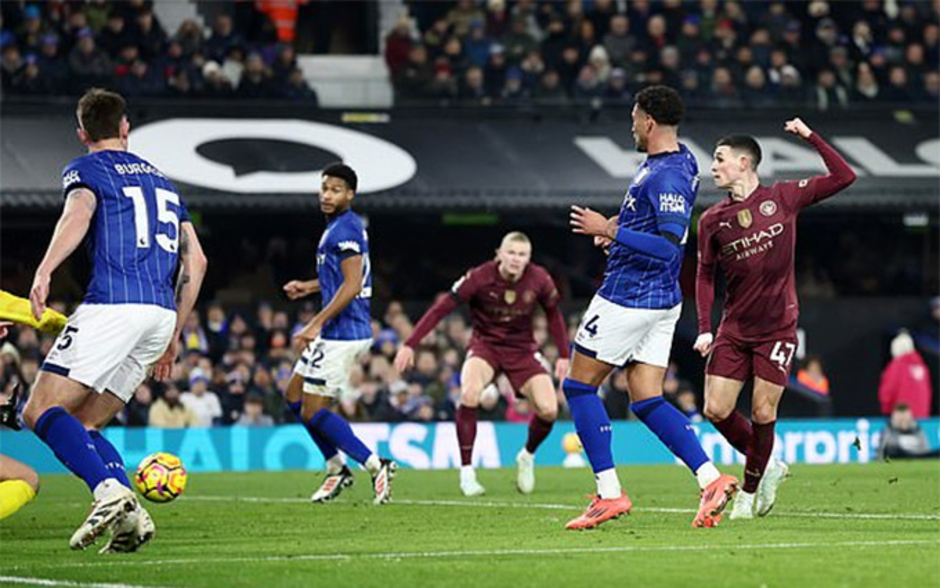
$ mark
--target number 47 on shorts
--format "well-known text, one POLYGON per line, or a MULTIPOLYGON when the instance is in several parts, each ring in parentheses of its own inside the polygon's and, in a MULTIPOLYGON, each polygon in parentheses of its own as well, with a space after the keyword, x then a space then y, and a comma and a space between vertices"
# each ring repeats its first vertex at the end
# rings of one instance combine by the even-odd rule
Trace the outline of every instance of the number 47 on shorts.
POLYGON ((797 347, 794 343, 782 341, 775 342, 775 344, 770 354, 770 359, 779 364, 782 369, 788 369, 797 347))

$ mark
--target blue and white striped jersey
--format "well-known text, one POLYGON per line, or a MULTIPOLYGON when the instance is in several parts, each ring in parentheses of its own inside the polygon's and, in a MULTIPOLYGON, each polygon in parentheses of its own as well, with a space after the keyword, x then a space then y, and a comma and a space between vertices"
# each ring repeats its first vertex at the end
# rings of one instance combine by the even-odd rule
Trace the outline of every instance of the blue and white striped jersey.
POLYGON ((91 275, 84 299, 87 304, 150 304, 176 311, 174 291, 178 260, 179 223, 190 221, 185 205, 170 180, 152 165, 132 153, 115 150, 106 150, 88 154, 69 163, 62 172, 63 195, 78 187, 85 187, 95 194, 97 205, 86 239, 86 244, 92 263, 91 275))
POLYGON ((699 186, 697 161, 686 146, 680 143, 680 151, 650 155, 640 167, 625 195, 618 219, 620 228, 657 235, 667 232, 679 239, 678 253, 668 262, 659 260, 615 242, 611 245, 603 282, 597 294, 609 301, 624 307, 648 309, 664 309, 673 307, 682 301, 678 278, 682 263, 684 246, 687 240, 692 210, 699 186))
POLYGON ((372 338, 370 307, 372 288, 372 281, 368 237, 361 217, 349 209, 329 219, 319 244, 317 254, 318 277, 324 306, 333 299, 343 282, 341 263, 346 258, 361 254, 363 266, 362 288, 360 294, 337 315, 326 323, 321 333, 321 338, 329 340, 363 340, 372 338))

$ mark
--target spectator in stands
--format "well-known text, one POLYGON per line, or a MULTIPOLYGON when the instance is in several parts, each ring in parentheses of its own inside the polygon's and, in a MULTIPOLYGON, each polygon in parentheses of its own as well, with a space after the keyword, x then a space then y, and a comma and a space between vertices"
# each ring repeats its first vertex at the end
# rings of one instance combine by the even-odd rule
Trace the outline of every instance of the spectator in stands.
MULTIPOLYGON (((227 98, 234 95, 234 91, 231 82, 225 75, 220 65, 214 61, 207 61, 202 70, 202 75, 204 82, 202 93, 206 98, 227 98)), ((209 325, 211 330, 212 323, 210 318, 209 325)), ((210 330, 210 342, 212 334, 210 330)), ((215 351, 219 351, 217 347, 215 351)))
POLYGON ((771 107, 775 104, 774 98, 770 92, 768 87, 763 69, 757 65, 753 65, 747 71, 745 78, 745 83, 742 96, 745 104, 752 109, 759 109, 771 107))
POLYGON ((216 18, 211 37, 204 44, 207 55, 211 58, 217 61, 221 61, 229 55, 231 49, 237 47, 241 49, 245 46, 245 42, 242 36, 234 30, 234 25, 231 17, 227 14, 221 13, 216 18))
POLYGON ((403 17, 398 20, 393 28, 385 38, 385 60, 387 65, 392 79, 397 79, 403 67, 408 63, 413 44, 410 21, 407 17, 403 17))
POLYGON ((896 406, 903 403, 909 407, 914 417, 920 419, 929 417, 933 391, 929 371, 925 363, 915 348, 914 341, 908 332, 903 330, 891 341, 891 351, 892 359, 882 373, 878 394, 882 413, 887 415, 892 413, 896 406))
POLYGON ((308 85, 303 72, 299 67, 294 67, 285 83, 281 86, 279 94, 282 97, 290 100, 306 102, 310 106, 316 108, 318 105, 318 97, 315 91, 308 85))
POLYGON ((106 53, 98 48, 93 37, 93 31, 89 28, 85 28, 78 31, 76 35, 76 43, 69 56, 69 63, 71 75, 75 84, 73 88, 77 89, 89 85, 105 83, 112 72, 113 66, 106 53))
POLYGON ((833 70, 827 68, 823 68, 818 71, 816 84, 811 91, 810 98, 811 104, 818 110, 823 112, 831 110, 845 109, 848 105, 848 92, 846 88, 840 84, 833 70))
POLYGON ((609 104, 621 104, 623 105, 632 103, 633 98, 632 93, 627 84, 627 76, 625 71, 621 67, 612 69, 604 95, 605 102, 609 104))
POLYGON ((448 24, 453 30, 455 35, 459 37, 464 37, 470 30, 473 23, 479 23, 482 28, 485 17, 482 11, 478 8, 473 0, 458 0, 457 5, 448 12, 446 18, 448 24))
POLYGON ((519 64, 531 52, 537 50, 539 46, 537 41, 528 31, 526 17, 515 17, 513 20, 511 30, 503 39, 503 44, 506 50, 507 58, 510 63, 515 64, 519 64))
POLYGON ((272 417, 264 413, 264 406, 263 397, 256 393, 250 393, 245 397, 244 407, 244 411, 235 423, 236 425, 245 426, 273 426, 275 423, 272 417))
POLYGON ((259 99, 270 98, 273 94, 268 71, 259 53, 254 52, 249 54, 245 62, 245 67, 235 93, 237 97, 249 99, 259 99))
POLYGON ((42 77, 48 80, 50 85, 49 94, 59 94, 64 93, 67 87, 68 70, 68 65, 60 54, 59 37, 53 33, 43 35, 38 60, 38 66, 42 77))
POLYGON ((136 16, 136 30, 134 34, 134 40, 139 45, 143 58, 147 60, 152 60, 163 54, 167 40, 167 35, 160 22, 151 9, 143 9, 136 16))
POLYGON ((534 92, 534 96, 537 102, 543 104, 552 104, 559 105, 568 103, 568 97, 567 93, 561 84, 561 79, 556 70, 552 69, 548 69, 542 75, 539 83, 534 92))
POLYGON ((889 68, 888 81, 887 85, 883 89, 882 94, 885 100, 894 103, 901 103, 911 101, 914 95, 909 84, 909 78, 907 70, 902 65, 894 65, 889 68))
POLYGON ((940 103, 940 72, 936 71, 929 71, 924 74, 923 79, 923 86, 919 98, 922 103, 935 105, 940 103))
POLYGON ((616 14, 610 18, 609 32, 603 37, 603 45, 607 52, 612 66, 617 67, 624 67, 627 63, 629 59, 629 55, 636 45, 636 38, 629 34, 630 23, 628 17, 622 14, 616 14))
POLYGON ((821 359, 817 356, 810 356, 806 361, 805 366, 797 373, 797 381, 804 386, 812 391, 822 395, 830 395, 830 390, 829 381, 824 372, 821 359))
POLYGON ((410 48, 407 61, 398 71, 397 88, 402 99, 416 99, 427 95, 429 86, 434 75, 432 67, 428 60, 427 50, 423 45, 417 44, 410 48))
POLYGON ((186 428, 194 426, 197 422, 197 418, 191 409, 181 403, 179 389, 175 384, 169 383, 164 387, 163 396, 155 401, 150 408, 148 418, 149 426, 160 428, 186 428))
POLYGON ((857 65, 856 81, 854 87, 853 102, 861 104, 872 104, 877 103, 880 99, 880 90, 878 82, 870 66, 867 62, 862 62, 857 65))
POLYGON ((479 67, 473 66, 468 69, 464 75, 463 83, 460 89, 460 99, 466 104, 489 105, 491 101, 490 97, 486 95, 483 70, 479 67))
POLYGON ((119 52, 127 45, 135 44, 135 40, 126 25, 123 15, 118 12, 112 12, 107 18, 105 26, 97 36, 97 42, 99 47, 108 54, 111 59, 117 59, 119 52))
POLYGON ((131 427, 141 427, 148 426, 149 420, 150 410, 153 404, 153 391, 150 385, 145 382, 139 386, 126 408, 126 426, 131 427))
POLYGON ((457 86, 457 82, 452 73, 450 66, 444 58, 440 58, 435 64, 434 69, 434 76, 428 87, 428 97, 437 100, 448 100, 456 98, 458 94, 457 86))
POLYGON ((208 389, 209 377, 201 368, 195 368, 189 374, 189 384, 190 390, 181 395, 181 403, 189 408, 195 416, 195 421, 191 426, 198 427, 210 427, 216 424, 220 424, 223 416, 222 406, 217 395, 208 389))
POLYGON ((492 40, 488 38, 483 21, 475 21, 471 23, 469 34, 464 38, 463 49, 465 54, 469 62, 472 66, 484 67, 489 59, 492 44, 492 40))
POLYGON ((881 436, 881 440, 878 450, 879 456, 883 459, 910 458, 933 458, 940 457, 940 449, 931 450, 926 435, 917 422, 909 406, 903 402, 897 404, 891 412, 889 422, 881 436))

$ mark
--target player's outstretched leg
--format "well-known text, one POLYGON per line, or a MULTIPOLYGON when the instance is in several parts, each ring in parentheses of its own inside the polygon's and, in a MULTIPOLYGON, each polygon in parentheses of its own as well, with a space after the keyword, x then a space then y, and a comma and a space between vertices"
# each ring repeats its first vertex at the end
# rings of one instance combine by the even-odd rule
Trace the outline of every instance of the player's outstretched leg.
POLYGON ((24 410, 24 419, 42 441, 47 444, 59 460, 73 473, 84 480, 94 495, 94 501, 91 511, 84 522, 72 536, 70 543, 71 549, 85 549, 101 535, 137 507, 137 499, 133 492, 121 483, 108 468, 95 448, 94 442, 83 424, 63 407, 62 403, 78 408, 85 399, 88 393, 84 386, 60 376, 45 372, 41 372, 34 387, 33 393, 24 410))
MULTIPOLYGON (((294 373, 285 391, 285 399, 288 407, 291 411, 304 426, 308 434, 317 446, 324 458, 325 464, 325 472, 324 479, 317 490, 311 496, 311 501, 320 503, 331 501, 338 497, 343 490, 353 485, 354 479, 342 456, 336 447, 322 436, 319 432, 312 428, 302 415, 303 379, 301 373, 294 373)), ((304 364, 298 361, 298 369, 304 364)))
POLYGON ((767 515, 774 506, 778 487, 786 477, 788 466, 777 460, 773 460, 772 455, 775 438, 775 427, 777 411, 784 389, 781 385, 756 376, 754 382, 754 389, 752 407, 752 437, 747 450, 746 457, 744 483, 742 491, 756 496, 755 511, 761 516, 767 515))
POLYGON ((472 463, 472 456, 477 430, 477 409, 483 389, 492 382, 496 374, 495 366, 499 365, 497 353, 485 345, 471 344, 467 358, 462 367, 460 382, 461 386, 459 403, 455 417, 455 423, 461 459, 460 478, 460 488, 463 495, 468 497, 479 496, 485 494, 485 488, 478 482, 472 463))
POLYGON ((30 467, 14 459, 0 455, 0 520, 9 517, 34 499, 39 490, 39 478, 37 473, 30 467))
POLYGON ((326 408, 322 408, 307 420, 311 428, 318 432, 328 442, 364 466, 372 475, 375 494, 374 503, 381 504, 390 501, 392 490, 392 482, 397 465, 390 460, 380 458, 367 447, 353 432, 349 424, 341 417, 326 408))
POLYGON ((563 388, 579 437, 594 471, 597 484, 597 494, 584 512, 578 517, 568 522, 565 529, 574 530, 589 529, 630 512, 633 503, 622 490, 615 470, 611 448, 612 438, 612 427, 604 405, 597 395, 597 387, 568 378, 563 381, 563 388))
POLYGON ((522 387, 522 393, 530 402, 535 412, 530 419, 526 444, 516 456, 517 470, 517 489, 524 494, 529 494, 534 490, 535 482, 535 453, 538 448, 551 432, 558 413, 558 403, 554 386, 549 375, 545 373, 541 373, 528 379, 522 387))

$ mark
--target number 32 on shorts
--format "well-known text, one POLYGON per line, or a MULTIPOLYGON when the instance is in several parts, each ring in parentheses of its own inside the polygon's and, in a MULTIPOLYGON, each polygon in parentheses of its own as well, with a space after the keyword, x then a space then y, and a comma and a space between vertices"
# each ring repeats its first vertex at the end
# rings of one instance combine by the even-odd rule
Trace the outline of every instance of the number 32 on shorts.
POLYGON ((770 354, 770 359, 779 364, 782 369, 789 369, 790 364, 797 347, 796 344, 783 341, 778 341, 775 344, 770 354))

